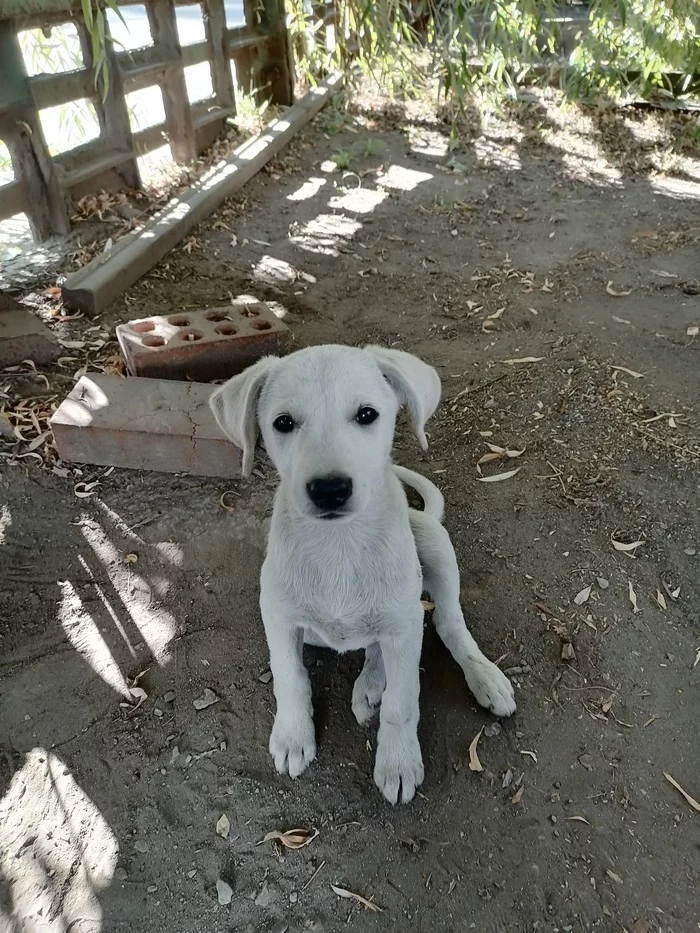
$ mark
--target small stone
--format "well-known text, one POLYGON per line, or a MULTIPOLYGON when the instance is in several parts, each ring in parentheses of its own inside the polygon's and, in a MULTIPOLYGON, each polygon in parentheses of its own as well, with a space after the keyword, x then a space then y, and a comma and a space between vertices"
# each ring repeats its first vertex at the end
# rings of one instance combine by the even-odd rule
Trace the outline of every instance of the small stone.
POLYGON ((126 869, 122 867, 118 867, 115 872, 115 878, 119 881, 127 881, 128 875, 126 869))
POLYGON ((609 584, 608 580, 602 577, 596 577, 596 581, 600 589, 604 590, 608 588, 609 584))
POLYGON ((684 551, 685 554, 689 556, 695 556, 697 552, 695 548, 691 547, 687 547, 684 551))
POLYGON ((515 734, 516 738, 520 739, 524 737, 525 734, 521 731, 516 731, 515 734))
POLYGON ((272 928, 271 933, 287 933, 289 927, 288 923, 284 920, 279 920, 272 928))
POLYGON ((264 908, 268 907, 272 901, 272 895, 269 889, 268 882, 264 881, 260 892, 255 899, 255 905, 264 908))
POLYGON ((502 727, 499 722, 494 722, 484 727, 484 735, 488 737, 493 737, 501 733, 502 727))
POLYGON ((216 884, 218 903, 222 906, 226 906, 230 904, 233 896, 233 889, 229 884, 221 879, 217 879, 216 884))
POLYGON ((554 814, 550 815, 550 819, 553 825, 557 823, 557 819, 556 815, 552 815, 554 814))
POLYGON ((497 404, 495 398, 491 397, 485 401, 483 405, 484 409, 492 410, 496 408, 497 404))
POLYGON ((162 710, 160 708, 156 707, 154 709, 154 715, 159 718, 162 718, 164 714, 162 710))
POLYGON ((179 747, 175 745, 171 751, 171 754, 169 764, 172 766, 180 755, 179 747))
POLYGON ((298 900, 298 892, 294 891, 293 890, 290 894, 289 898, 290 900, 290 904, 296 904, 298 900))
POLYGON ((191 869, 191 870, 187 872, 187 877, 191 879, 192 878, 197 874, 197 870, 195 869, 191 869))
POLYGON ((273 676, 271 671, 269 670, 261 674, 258 678, 259 682, 265 684, 269 684, 272 680, 273 676))
POLYGON ((578 757, 578 760, 582 767, 591 772, 593 771, 593 761, 591 756, 587 754, 583 754, 578 757))
POLYGON ((205 688, 203 695, 193 701, 194 708, 198 711, 202 710, 218 702, 220 700, 210 688, 205 688))
POLYGON ((175 699, 176 695, 175 691, 172 690, 165 693, 162 700, 166 703, 172 703, 175 699))
POLYGON ((147 853, 149 850, 149 846, 145 841, 141 840, 137 840, 134 844, 135 850, 140 853, 147 853))

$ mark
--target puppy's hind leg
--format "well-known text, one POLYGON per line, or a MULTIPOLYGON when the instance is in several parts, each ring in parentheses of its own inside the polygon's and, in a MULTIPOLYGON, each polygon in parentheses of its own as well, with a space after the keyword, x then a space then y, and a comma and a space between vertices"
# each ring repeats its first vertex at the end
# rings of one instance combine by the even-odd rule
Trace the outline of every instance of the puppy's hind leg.
POLYGON ((372 644, 365 651, 365 662, 363 668, 354 685, 352 699, 352 709, 356 719, 360 725, 367 725, 377 713, 386 685, 386 676, 380 644, 372 644))
POLYGON ((499 668, 484 656, 466 625, 460 603, 460 583, 458 566, 453 546, 446 529, 432 516, 410 509, 409 518, 424 576, 424 587, 430 594, 435 604, 433 617, 437 631, 446 646, 463 671, 468 685, 478 702, 498 716, 508 716, 515 712, 516 706, 513 689, 508 679, 499 668))

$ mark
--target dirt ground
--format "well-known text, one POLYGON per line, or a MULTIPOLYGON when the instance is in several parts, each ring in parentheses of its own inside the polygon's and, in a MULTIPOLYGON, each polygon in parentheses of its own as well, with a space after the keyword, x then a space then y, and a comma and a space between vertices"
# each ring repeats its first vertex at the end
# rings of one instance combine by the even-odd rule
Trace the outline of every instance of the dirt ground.
MULTIPOLYGON (((580 113, 544 94, 491 118, 473 114, 459 144, 449 152, 449 128, 427 109, 369 99, 349 112, 329 107, 281 158, 96 321, 57 322, 38 284, 34 303, 65 339, 88 340, 124 319, 221 303, 244 293, 274 301, 294 333, 294 345, 377 342, 411 351, 438 367, 444 400, 430 426, 430 452, 424 456, 404 428, 397 437, 395 459, 432 477, 444 491, 471 629, 485 651, 511 673, 519 706, 514 719, 498 724, 477 706, 426 617, 419 728, 427 774, 420 794, 409 807, 389 807, 371 782, 376 729, 361 730, 350 711, 350 693, 362 658, 308 649, 319 742, 318 761, 296 782, 276 776, 265 750, 274 706, 256 587, 276 477, 262 454, 253 479, 240 483, 56 464, 15 457, 29 446, 5 441, 0 500, 0 930, 90 933, 344 930, 685 933, 700 929, 700 815, 665 775, 700 800, 699 690, 700 686, 699 339, 700 162, 685 120, 626 110, 580 113), (319 832, 299 851, 260 842, 267 832, 299 827, 319 832), (522 454, 476 467, 492 445, 522 454), (380 912, 334 894, 331 883, 370 899, 380 912), (483 727, 477 748, 483 771, 469 770, 469 745, 483 727), (229 905, 218 904, 217 881, 233 889, 229 905), (518 473, 496 484, 479 481, 518 467, 518 473), (208 689, 217 702, 197 710, 208 689)), ((64 395, 81 360, 46 369, 46 380, 29 372, 1 374, 8 411, 20 399, 64 395)), ((92 366, 115 350, 111 341, 91 354, 92 366)))

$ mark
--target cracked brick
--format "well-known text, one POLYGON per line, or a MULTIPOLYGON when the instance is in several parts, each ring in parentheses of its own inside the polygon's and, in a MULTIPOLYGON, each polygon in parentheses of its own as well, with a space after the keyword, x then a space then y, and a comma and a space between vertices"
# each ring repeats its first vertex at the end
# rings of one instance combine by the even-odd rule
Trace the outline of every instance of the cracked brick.
POLYGON ((96 373, 83 376, 57 410, 51 421, 58 454, 65 461, 169 472, 187 472, 200 476, 240 477, 240 452, 221 432, 209 408, 208 399, 216 387, 204 384, 145 378, 123 378, 96 373))

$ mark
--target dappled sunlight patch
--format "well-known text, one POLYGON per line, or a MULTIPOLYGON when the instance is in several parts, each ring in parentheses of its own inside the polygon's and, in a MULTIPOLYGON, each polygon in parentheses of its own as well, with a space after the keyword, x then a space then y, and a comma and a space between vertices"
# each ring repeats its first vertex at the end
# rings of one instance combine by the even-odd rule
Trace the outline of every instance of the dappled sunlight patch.
POLYGON ((390 189, 406 191, 414 190, 420 184, 433 178, 433 174, 419 171, 394 164, 389 167, 386 171, 377 177, 377 184, 390 189))
POLYGON ((296 226, 290 237, 292 243, 305 251, 337 257, 339 255, 338 246, 349 241, 351 237, 361 229, 362 223, 342 214, 320 214, 314 219, 305 224, 296 226))
MULTIPOLYGON (((256 279, 266 284, 273 285, 291 285, 300 280, 310 283, 316 283, 315 277, 298 269, 288 262, 269 255, 264 255, 254 267, 253 274, 256 279)), ((282 313, 274 312, 278 318, 285 317, 286 309, 282 308, 282 313)))
POLYGON ((98 894, 110 884, 116 868, 119 850, 116 836, 94 803, 79 786, 64 762, 53 753, 40 748, 35 748, 27 754, 24 764, 14 775, 0 803, 0 876, 4 879, 11 894, 10 903, 5 900, 0 904, 0 927, 15 930, 97 931, 101 929, 103 917, 98 894))
POLYGON ((310 199, 318 194, 320 190, 327 182, 326 178, 311 177, 306 181, 294 192, 287 196, 287 200, 294 201, 301 201, 310 199))
POLYGON ((5 543, 7 531, 12 526, 12 518, 10 510, 8 506, 5 503, 0 509, 0 545, 5 543))
POLYGON ((477 157, 482 164, 509 171, 517 171, 522 169, 521 161, 516 148, 511 145, 504 145, 503 143, 483 137, 474 141, 474 150, 477 157))
MULTIPOLYGON (((66 636, 76 651, 95 673, 109 686, 126 699, 130 699, 128 687, 123 674, 93 617, 86 609, 73 584, 69 581, 57 581, 61 596, 58 611, 58 620, 66 636)), ((133 655, 134 652, 127 635, 100 588, 98 587, 98 594, 116 627, 133 655)))
POLYGON ((130 563, 125 560, 125 554, 119 551, 108 537, 102 526, 84 513, 81 522, 81 532, 95 555, 104 568, 119 601, 127 609, 130 619, 158 665, 164 665, 169 659, 169 646, 177 631, 177 624, 172 614, 154 600, 151 586, 142 574, 138 563, 130 563))
POLYGON ((622 175, 620 171, 608 163, 597 159, 589 159, 564 152, 562 156, 562 163, 569 178, 578 181, 583 181, 596 184, 603 187, 622 187, 622 175))
POLYGON ((388 192, 379 188, 374 189, 361 187, 357 187, 333 198, 328 202, 328 206, 333 209, 348 210, 357 213, 370 213, 388 197, 388 192))
POLYGON ((690 200, 700 200, 700 173, 698 177, 698 182, 688 181, 676 178, 662 177, 658 177, 650 179, 650 185, 653 191, 659 194, 679 200, 689 199, 690 200))
POLYGON ((407 132, 412 152, 425 156, 440 158, 447 156, 449 152, 449 136, 440 132, 422 127, 418 127, 410 125, 407 132))

